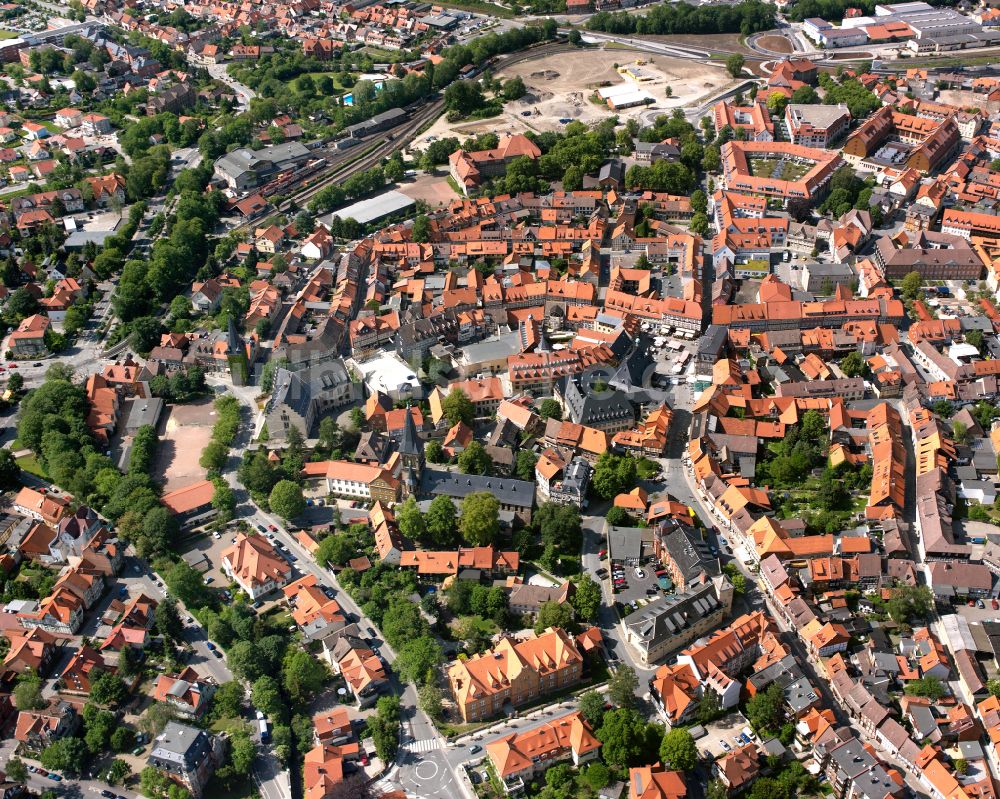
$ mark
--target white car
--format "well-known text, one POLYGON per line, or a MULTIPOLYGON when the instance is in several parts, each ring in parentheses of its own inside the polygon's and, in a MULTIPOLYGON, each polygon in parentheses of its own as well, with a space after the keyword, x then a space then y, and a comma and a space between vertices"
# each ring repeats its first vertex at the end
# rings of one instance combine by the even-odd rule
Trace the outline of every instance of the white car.
POLYGON ((640 579, 644 579, 646 576, 646 574, 644 570, 640 568, 636 568, 635 571, 636 577, 640 579))

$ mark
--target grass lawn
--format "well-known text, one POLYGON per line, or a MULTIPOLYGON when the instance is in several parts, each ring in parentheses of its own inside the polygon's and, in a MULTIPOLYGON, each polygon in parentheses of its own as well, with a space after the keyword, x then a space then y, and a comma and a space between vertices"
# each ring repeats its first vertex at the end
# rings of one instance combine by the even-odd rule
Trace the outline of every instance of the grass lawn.
POLYGON ((213 778, 206 787, 206 795, 218 799, 250 799, 260 795, 249 776, 235 779, 228 783, 223 782, 213 778))
POLYGON ((29 455, 16 460, 17 465, 23 470, 43 479, 48 480, 48 476, 39 463, 35 455, 29 455))
POLYGON ((338 72, 320 72, 314 72, 304 73, 311 77, 315 82, 324 77, 329 77, 331 80, 336 91, 350 90, 341 83, 338 72))
POLYGON ((249 726, 244 719, 237 717, 224 717, 213 722, 210 728, 212 732, 218 733, 227 732, 233 732, 249 726))
POLYGON ((512 18, 514 15, 510 9, 482 0, 468 0, 466 3, 459 0, 456 2, 441 2, 437 4, 447 8, 453 8, 487 14, 504 18, 512 18))
POLYGON ((764 158, 760 159, 750 158, 749 163, 751 174, 756 177, 770 177, 772 174, 777 163, 775 159, 764 158))
POLYGON ((15 32, 0 29, 0 40, 4 40, 9 39, 18 38, 19 34, 15 32))
POLYGON ((392 63, 399 60, 401 55, 401 51, 388 50, 370 46, 362 48, 373 60, 379 63, 392 63))

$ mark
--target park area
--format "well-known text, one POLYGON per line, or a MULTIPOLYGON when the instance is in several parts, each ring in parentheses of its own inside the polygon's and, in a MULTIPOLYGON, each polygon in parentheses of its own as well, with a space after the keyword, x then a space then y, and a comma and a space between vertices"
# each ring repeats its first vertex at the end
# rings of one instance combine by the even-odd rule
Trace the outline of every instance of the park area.
POLYGON ((205 478, 206 470, 198 464, 201 452, 211 439, 212 431, 217 415, 210 399, 191 404, 170 405, 163 425, 153 470, 154 478, 162 483, 166 493, 185 487, 205 478))

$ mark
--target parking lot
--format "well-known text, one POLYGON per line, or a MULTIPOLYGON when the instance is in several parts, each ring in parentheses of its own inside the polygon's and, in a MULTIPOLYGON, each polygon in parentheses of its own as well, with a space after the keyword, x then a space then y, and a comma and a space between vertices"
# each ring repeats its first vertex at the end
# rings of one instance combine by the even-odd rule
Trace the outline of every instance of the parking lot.
POLYGON ((716 759, 745 744, 750 742, 752 733, 748 720, 739 712, 735 712, 706 725, 706 735, 696 740, 696 745, 701 756, 716 759))
MULTIPOLYGON (((227 588, 230 581, 221 568, 222 552, 234 543, 237 533, 236 525, 232 525, 217 533, 207 534, 187 541, 182 554, 187 562, 203 573, 205 582, 214 588, 223 589, 227 588)), ((277 551, 293 566, 293 579, 299 576, 295 567, 296 556, 273 542, 277 551)), ((255 526, 255 532, 262 533, 255 526)), ((272 600, 276 597, 268 597, 272 600)))
MULTIPOLYGON (((623 606, 628 605, 634 602, 640 607, 646 604, 650 601, 667 593, 660 585, 655 570, 662 569, 658 562, 648 562, 654 559, 649 558, 646 563, 636 566, 625 565, 619 561, 613 561, 611 568, 611 575, 612 583, 615 593, 615 600, 623 606), (615 581, 619 574, 623 575, 624 584, 615 581)), ((664 575, 668 581, 670 577, 664 571, 664 575)), ((673 593, 672 583, 668 592, 673 593)))

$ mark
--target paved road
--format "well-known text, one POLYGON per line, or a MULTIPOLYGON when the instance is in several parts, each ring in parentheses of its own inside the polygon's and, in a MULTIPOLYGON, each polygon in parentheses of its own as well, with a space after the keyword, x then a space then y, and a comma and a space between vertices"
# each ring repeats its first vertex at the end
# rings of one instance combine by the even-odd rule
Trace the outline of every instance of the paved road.
POLYGON ((243 111, 248 107, 249 103, 256 95, 253 90, 231 77, 227 71, 227 64, 212 64, 207 66, 207 70, 212 78, 219 80, 229 86, 237 94, 238 110, 243 111))
MULTIPOLYGON (((401 746, 397 763, 390 768, 383 782, 386 786, 398 785, 418 797, 455 796, 462 790, 460 781, 455 777, 454 766, 444 752, 445 742, 429 718, 419 709, 416 691, 413 686, 400 684, 393 673, 391 679, 395 692, 400 695, 402 714, 401 746)), ((235 517, 251 525, 278 528, 274 538, 296 557, 293 565, 298 572, 315 576, 319 584, 333 589, 336 600, 346 615, 355 620, 363 630, 368 628, 383 660, 391 666, 397 657, 391 646, 380 639, 378 629, 364 614, 347 592, 341 589, 332 573, 315 562, 312 556, 285 527, 281 519, 257 507, 238 481, 236 472, 253 430, 257 428, 255 397, 259 391, 256 387, 226 387, 227 391, 237 397, 251 417, 244 419, 222 476, 234 490, 237 503, 235 517)), ((284 799, 289 795, 276 788, 268 788, 265 783, 261 789, 266 799, 284 799)), ((281 779, 258 768, 257 776, 281 779)), ((342 511, 342 518, 348 519, 350 511, 342 511)))
MULTIPOLYGON (((74 780, 64 779, 60 781, 55 781, 41 775, 28 771, 27 787, 37 795, 47 790, 53 790, 67 799, 100 799, 101 790, 109 790, 109 786, 100 780, 85 778, 74 780)), ((0 741, 0 764, 6 764, 15 753, 18 742, 12 738, 0 741)), ((112 790, 116 795, 131 799, 141 799, 136 792, 116 785, 112 790)), ((37 760, 21 756, 20 759, 27 765, 41 766, 37 760)))

